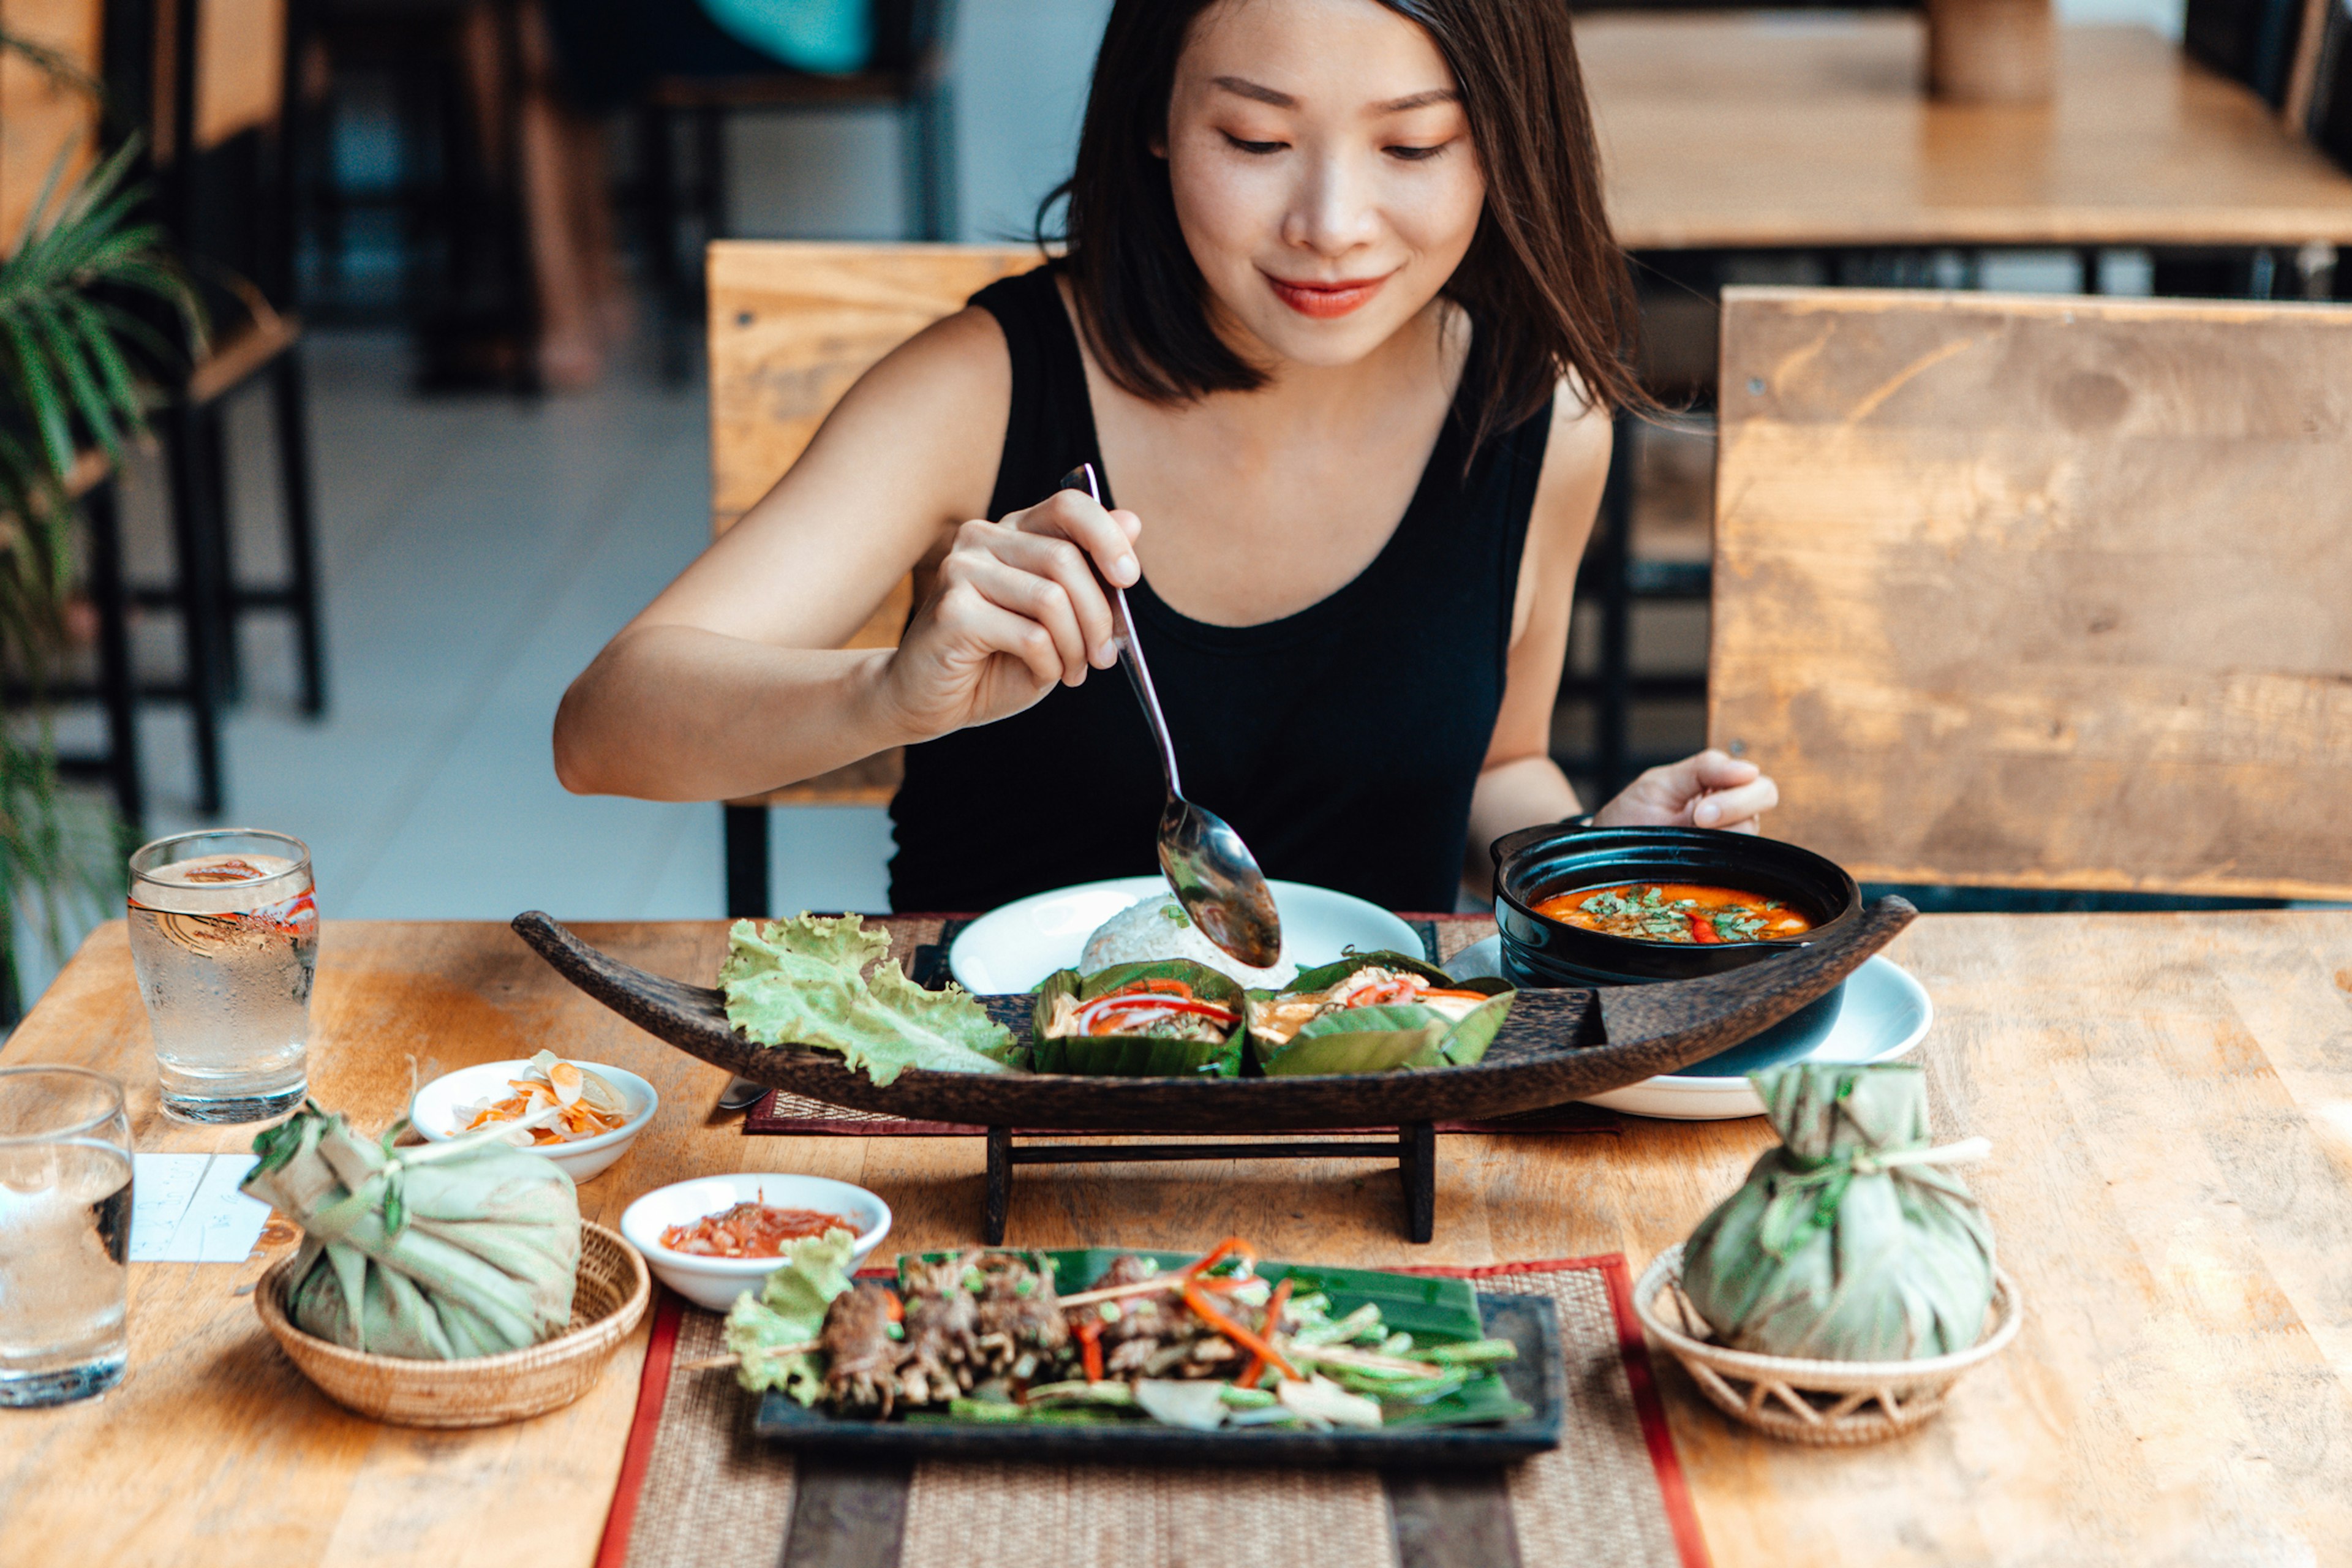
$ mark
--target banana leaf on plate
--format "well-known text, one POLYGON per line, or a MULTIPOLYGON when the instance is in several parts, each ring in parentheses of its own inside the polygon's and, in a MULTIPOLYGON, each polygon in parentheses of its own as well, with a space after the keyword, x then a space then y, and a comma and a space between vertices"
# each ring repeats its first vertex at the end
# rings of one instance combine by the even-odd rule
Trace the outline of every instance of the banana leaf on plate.
POLYGON ((1457 982, 1439 969, 1402 953, 1380 951, 1349 954, 1331 963, 1303 971, 1281 992, 1252 991, 1249 1048, 1252 1060, 1265 1076, 1370 1073, 1414 1068, 1474 1065, 1481 1059, 1502 1025, 1517 994, 1506 981, 1489 977, 1457 982), (1458 1019, 1427 1004, 1401 1003, 1340 1007, 1318 1015, 1286 1036, 1271 1020, 1272 1011, 1280 1004, 1332 989, 1365 969, 1376 967, 1395 973, 1418 975, 1444 992, 1475 992, 1487 998, 1458 1019))
POLYGON ((1247 996, 1242 987, 1227 975, 1189 960, 1174 959, 1115 964, 1085 975, 1073 969, 1058 970, 1037 987, 1034 1015, 1036 1040, 1031 1061, 1038 1072, 1129 1077, 1238 1077, 1242 1066, 1247 996), (1139 1006, 1118 1023, 1118 1033, 1091 1033, 1086 1025, 1087 1005, 1118 995, 1156 994, 1172 999, 1159 1009, 1167 1016, 1156 1021, 1139 1006), (1193 1008, 1174 1006, 1178 984, 1193 1008), (1202 1008, 1231 1015, 1222 1022, 1202 1008))

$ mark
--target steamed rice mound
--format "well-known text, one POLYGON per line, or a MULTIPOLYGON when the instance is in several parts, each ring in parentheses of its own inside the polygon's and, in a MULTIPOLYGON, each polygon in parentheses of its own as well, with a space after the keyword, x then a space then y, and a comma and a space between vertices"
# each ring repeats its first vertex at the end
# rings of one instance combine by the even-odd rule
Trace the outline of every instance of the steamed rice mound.
POLYGON ((1245 987, 1277 987, 1289 982, 1296 974, 1286 933, 1281 952, 1273 967, 1258 968, 1244 964, 1203 937, 1172 894, 1160 894, 1137 902, 1101 925, 1087 939, 1079 967, 1087 974, 1118 963, 1173 959, 1188 959, 1228 975, 1245 987))

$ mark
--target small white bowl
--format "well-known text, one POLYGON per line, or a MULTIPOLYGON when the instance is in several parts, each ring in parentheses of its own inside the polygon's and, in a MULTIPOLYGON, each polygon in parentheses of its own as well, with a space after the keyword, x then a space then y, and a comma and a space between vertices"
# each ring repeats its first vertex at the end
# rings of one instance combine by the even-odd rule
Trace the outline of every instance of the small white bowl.
MULTIPOLYGON (((620 1093, 632 1110, 628 1121, 616 1131, 563 1143, 530 1146, 530 1151, 552 1160, 579 1184, 598 1175, 619 1160, 652 1120, 660 1106, 657 1091, 644 1079, 627 1070, 583 1060, 577 1065, 599 1074, 620 1093)), ((460 1107, 507 1096, 509 1081, 521 1078, 531 1064, 526 1059, 515 1059, 478 1064, 444 1075, 416 1090, 409 1105, 409 1120, 420 1136, 432 1142, 446 1142, 458 1135, 460 1107)))
POLYGON ((891 1211, 877 1195, 854 1184, 821 1177, 775 1173, 739 1173, 699 1177, 656 1189, 641 1196, 623 1213, 619 1227, 624 1238, 645 1257, 657 1279, 698 1306, 724 1313, 745 1290, 757 1290, 764 1278, 781 1265, 776 1258, 725 1258, 681 1253, 660 1245, 666 1227, 687 1224, 746 1202, 837 1214, 855 1222, 859 1229, 849 1265, 853 1270, 886 1237, 891 1226, 891 1211))

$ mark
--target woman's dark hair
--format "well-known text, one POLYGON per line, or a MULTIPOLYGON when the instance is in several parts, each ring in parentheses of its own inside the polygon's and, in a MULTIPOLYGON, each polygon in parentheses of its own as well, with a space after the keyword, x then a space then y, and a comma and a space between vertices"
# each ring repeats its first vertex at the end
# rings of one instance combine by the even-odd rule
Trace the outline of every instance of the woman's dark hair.
MULTIPOLYGON (((1474 388, 1479 437, 1536 415, 1549 400, 1562 374, 1573 371, 1591 402, 1606 409, 1654 408, 1630 360, 1637 316, 1630 274, 1603 210, 1600 166, 1565 0, 1376 0, 1427 30, 1454 73, 1486 186, 1485 205, 1472 246, 1443 292, 1469 311, 1484 342, 1485 385, 1474 388)), ((1074 174, 1045 204, 1066 195, 1067 266, 1081 326, 1097 362, 1122 389, 1157 402, 1177 402, 1216 391, 1254 389, 1266 379, 1216 334, 1204 308, 1205 285, 1180 230, 1166 160, 1151 150, 1165 135, 1176 65, 1193 21, 1213 0, 1116 0, 1096 65, 1074 174)))

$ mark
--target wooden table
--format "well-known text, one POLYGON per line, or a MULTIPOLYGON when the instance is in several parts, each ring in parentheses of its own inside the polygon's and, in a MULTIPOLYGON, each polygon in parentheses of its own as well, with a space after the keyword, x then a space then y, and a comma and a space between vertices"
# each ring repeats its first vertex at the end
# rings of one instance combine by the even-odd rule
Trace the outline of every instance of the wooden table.
MULTIPOLYGON (((1987 1200, 2029 1314, 2014 1348, 1962 1386, 1948 1414, 1909 1440, 1851 1453, 1794 1449, 1747 1435, 1704 1405, 1675 1366, 1661 1373, 1677 1440, 1717 1563, 2258 1563, 2339 1560, 2352 1530, 2344 1471, 2352 1427, 2352 915, 2316 913, 1924 918, 1892 951, 1930 990, 1940 1014, 1927 1046, 1939 1134, 1987 1133, 1996 1155, 1969 1178, 1987 1200)), ((248 1289, 288 1242, 268 1238, 245 1265, 134 1264, 130 1377, 104 1399, 47 1412, 0 1412, 0 1559, 13 1564, 587 1564, 620 1464, 641 1357, 633 1344, 586 1401, 531 1424, 470 1434, 373 1426, 331 1406, 292 1371, 255 1320, 248 1289)), ((936 1247, 973 1238, 982 1173, 979 1139, 751 1139, 706 1121, 724 1076, 643 1036, 564 986, 501 925, 329 922, 314 1005, 313 1092, 365 1125, 390 1121, 416 1077, 546 1047, 638 1070, 659 1088, 664 1109, 627 1160, 581 1190, 583 1211, 610 1222, 638 1192, 698 1172, 750 1168, 821 1173, 873 1186, 897 1211, 893 1245, 936 1247)), ((1621 1134, 1443 1140, 1436 1243, 1414 1249, 1397 1241, 1394 1185, 1364 1164, 1045 1168, 1014 1189, 1013 1240, 1202 1247, 1238 1225, 1272 1254, 1360 1264, 1461 1263, 1624 1251, 1636 1268, 1691 1228, 1769 1140, 1763 1123, 1628 1122, 1621 1134)), ((5 1060, 83 1062, 126 1077, 142 1150, 234 1149, 244 1137, 161 1120, 146 1026, 119 921, 99 929, 5 1047, 5 1060)), ((660 973, 706 978, 724 949, 715 922, 583 927, 591 942, 660 973)))
POLYGON ((1924 95, 1925 27, 1917 15, 1748 15, 1598 16, 1580 19, 1576 34, 1601 142, 1611 215, 1620 241, 1633 250, 1724 250, 1861 247, 2099 246, 2285 247, 2352 241, 2352 178, 2287 132, 2254 94, 2196 64, 2156 33, 2139 26, 2060 26, 2053 100, 2037 107, 1931 103, 1924 95))

